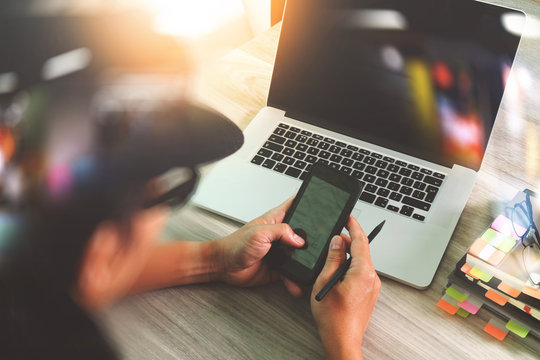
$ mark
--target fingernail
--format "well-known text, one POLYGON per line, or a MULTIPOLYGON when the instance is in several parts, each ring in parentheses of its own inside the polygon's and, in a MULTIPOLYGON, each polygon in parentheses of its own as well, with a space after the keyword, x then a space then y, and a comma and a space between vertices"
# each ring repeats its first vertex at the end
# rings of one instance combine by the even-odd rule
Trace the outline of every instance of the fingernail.
POLYGON ((305 243, 305 240, 301 237, 295 234, 293 234, 293 239, 297 244, 302 245, 305 243))
POLYGON ((338 250, 343 248, 343 239, 339 236, 336 235, 332 240, 331 247, 332 250, 338 250))

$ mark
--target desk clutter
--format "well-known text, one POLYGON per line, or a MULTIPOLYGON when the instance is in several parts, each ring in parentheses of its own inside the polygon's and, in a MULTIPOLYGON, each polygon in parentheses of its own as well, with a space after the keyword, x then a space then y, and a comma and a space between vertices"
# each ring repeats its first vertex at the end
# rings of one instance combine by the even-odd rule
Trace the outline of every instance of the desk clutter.
MULTIPOLYGON (((510 333, 516 334, 518 338, 530 344, 530 340, 540 340, 540 260, 540 251, 526 252, 521 240, 524 234, 529 230, 527 224, 519 223, 514 213, 517 204, 524 204, 527 194, 533 194, 528 189, 516 194, 503 213, 496 217, 489 227, 474 241, 466 253, 456 265, 455 269, 448 277, 448 285, 442 297, 436 304, 447 313, 467 318, 470 314, 476 315, 481 308, 485 308, 492 318, 485 325, 483 330, 495 338, 502 341, 510 333)), ((538 342, 533 347, 540 347, 538 342)))

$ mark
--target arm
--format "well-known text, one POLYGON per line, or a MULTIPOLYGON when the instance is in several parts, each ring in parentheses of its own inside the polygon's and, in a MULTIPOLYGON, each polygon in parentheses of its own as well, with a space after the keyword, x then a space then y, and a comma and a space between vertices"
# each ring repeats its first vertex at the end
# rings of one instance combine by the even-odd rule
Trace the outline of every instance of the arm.
POLYGON ((350 217, 347 226, 351 236, 349 237, 343 234, 332 239, 326 263, 313 288, 311 296, 311 305, 313 314, 317 324, 325 352, 328 359, 362 359, 361 347, 364 334, 379 294, 381 283, 372 265, 367 236, 354 218, 350 217), (316 295, 346 259, 346 250, 349 246, 352 259, 350 267, 342 281, 337 283, 319 303, 314 299, 316 295))

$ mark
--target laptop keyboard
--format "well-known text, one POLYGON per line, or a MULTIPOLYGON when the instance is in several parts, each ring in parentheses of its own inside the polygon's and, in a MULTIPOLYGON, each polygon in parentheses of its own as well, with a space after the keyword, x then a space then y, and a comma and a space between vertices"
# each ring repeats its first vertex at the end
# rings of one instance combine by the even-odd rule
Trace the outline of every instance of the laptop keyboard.
POLYGON ((424 221, 446 176, 444 174, 390 157, 305 130, 280 123, 252 159, 251 163, 303 180, 314 163, 321 162, 356 178, 363 184, 364 188, 359 200, 420 221, 424 221))

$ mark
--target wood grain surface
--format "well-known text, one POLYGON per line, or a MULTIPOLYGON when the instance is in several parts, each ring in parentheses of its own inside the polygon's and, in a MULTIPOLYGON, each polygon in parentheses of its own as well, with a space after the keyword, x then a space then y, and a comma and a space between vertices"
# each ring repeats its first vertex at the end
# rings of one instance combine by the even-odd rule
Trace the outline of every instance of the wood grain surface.
MULTIPOLYGON (((536 341, 526 345, 511 333, 502 343, 482 331, 490 315, 484 310, 465 319, 447 314, 435 305, 447 285, 446 278, 473 240, 481 234, 501 208, 518 191, 528 187, 538 192, 540 185, 540 54, 540 1, 496 1, 525 11, 531 19, 517 54, 513 76, 522 80, 521 89, 505 94, 478 179, 431 286, 426 290, 420 291, 382 277, 382 289, 364 340, 363 351, 366 359, 540 359, 540 344, 536 341)), ((323 359, 324 355, 310 310, 308 297, 293 299, 279 282, 267 286, 255 288, 239 288, 218 284, 205 284, 165 289, 134 296, 114 306, 100 317, 123 358, 130 359, 323 359)), ((279 24, 268 32, 223 57, 202 72, 196 87, 199 99, 216 108, 244 128, 266 102, 279 30, 279 24)), ((202 241, 223 237, 238 228, 240 224, 189 205, 173 212, 163 238, 202 241)))

